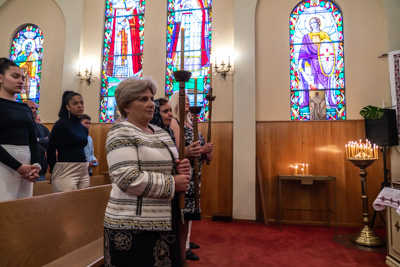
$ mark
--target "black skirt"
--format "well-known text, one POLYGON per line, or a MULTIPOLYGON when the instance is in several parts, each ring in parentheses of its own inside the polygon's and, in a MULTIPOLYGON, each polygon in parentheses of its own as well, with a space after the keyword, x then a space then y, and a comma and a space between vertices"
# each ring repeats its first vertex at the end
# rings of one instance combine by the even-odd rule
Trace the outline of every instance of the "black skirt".
POLYGON ((106 267, 130 267, 134 266, 141 267, 181 267, 179 243, 178 222, 179 217, 178 200, 177 196, 171 201, 172 209, 172 231, 153 231, 125 230, 104 228, 104 259, 106 267))

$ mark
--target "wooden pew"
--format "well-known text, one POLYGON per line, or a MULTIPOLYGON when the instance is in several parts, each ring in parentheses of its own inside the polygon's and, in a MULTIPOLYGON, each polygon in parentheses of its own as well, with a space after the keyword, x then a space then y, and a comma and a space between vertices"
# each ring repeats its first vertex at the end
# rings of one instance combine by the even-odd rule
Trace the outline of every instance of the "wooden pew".
MULTIPOLYGON (((40 181, 34 184, 33 187, 33 196, 38 196, 55 193, 54 192, 52 185, 49 180, 43 180, 45 181, 40 181)), ((90 183, 89 187, 92 187, 96 186, 109 184, 111 183, 108 175, 94 175, 90 177, 90 183)))
POLYGON ((103 252, 103 218, 111 189, 111 185, 105 185, 68 192, 56 193, 34 197, 3 202, 0 203, 0 266, 80 266, 100 266, 104 265, 103 252))

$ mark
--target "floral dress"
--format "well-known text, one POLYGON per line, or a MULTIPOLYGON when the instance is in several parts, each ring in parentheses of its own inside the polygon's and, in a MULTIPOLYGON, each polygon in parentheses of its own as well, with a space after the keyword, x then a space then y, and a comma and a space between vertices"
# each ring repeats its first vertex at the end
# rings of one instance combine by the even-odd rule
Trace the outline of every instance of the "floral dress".
MULTIPOLYGON (((199 209, 196 209, 195 204, 195 194, 194 171, 194 162, 192 159, 191 164, 191 176, 189 186, 189 190, 185 194, 185 199, 184 220, 201 220, 201 215, 200 198, 199 201, 199 209)), ((185 147, 193 143, 194 137, 194 130, 184 124, 184 131, 185 147)), ((202 158, 201 156, 197 159, 199 162, 199 168, 198 172, 199 182, 199 186, 201 189, 201 180, 202 158)), ((198 139, 200 142, 201 147, 205 144, 205 140, 199 131, 198 135, 198 139)))

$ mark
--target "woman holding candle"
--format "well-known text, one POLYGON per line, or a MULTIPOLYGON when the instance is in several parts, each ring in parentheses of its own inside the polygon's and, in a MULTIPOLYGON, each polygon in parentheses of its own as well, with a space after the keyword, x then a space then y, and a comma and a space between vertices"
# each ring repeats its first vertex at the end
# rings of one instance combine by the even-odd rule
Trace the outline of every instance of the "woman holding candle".
POLYGON ((185 156, 191 160, 192 175, 191 176, 189 189, 185 195, 185 202, 184 217, 185 223, 180 225, 180 241, 182 261, 185 266, 186 262, 186 258, 191 258, 194 260, 198 260, 198 256, 191 252, 189 244, 190 244, 189 226, 191 220, 200 220, 201 209, 196 209, 195 204, 195 194, 194 169, 194 160, 199 160, 199 166, 198 174, 199 180, 199 186, 201 189, 201 166, 203 161, 207 159, 212 160, 213 143, 206 143, 202 135, 198 132, 198 141, 193 143, 194 137, 194 133, 191 118, 191 114, 189 111, 190 103, 186 94, 185 109, 185 120, 182 122, 179 121, 180 116, 179 105, 179 93, 175 93, 170 97, 170 102, 174 119, 172 120, 171 127, 175 135, 178 148, 179 146, 179 131, 180 123, 184 123, 185 143, 185 156))
POLYGON ((155 107, 153 100, 156 89, 155 83, 149 78, 141 79, 133 77, 126 79, 119 84, 115 92, 115 96, 118 108, 125 121, 113 125, 108 132, 106 143, 107 159, 112 184, 112 188, 104 217, 104 257, 106 266, 181 266, 181 260, 178 236, 178 219, 179 213, 178 206, 174 204, 175 192, 185 192, 189 187, 189 181, 190 165, 187 159, 181 161, 177 160, 178 153, 176 147, 169 134, 161 128, 149 123, 153 118, 155 107))

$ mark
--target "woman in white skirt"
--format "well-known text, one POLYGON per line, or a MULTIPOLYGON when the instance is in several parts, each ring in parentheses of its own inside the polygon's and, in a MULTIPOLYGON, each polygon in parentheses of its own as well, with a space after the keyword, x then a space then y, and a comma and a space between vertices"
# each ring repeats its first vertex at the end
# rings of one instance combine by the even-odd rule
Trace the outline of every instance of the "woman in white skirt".
POLYGON ((31 197, 33 192, 33 185, 34 179, 38 177, 38 172, 40 171, 39 158, 39 152, 36 139, 35 124, 31 111, 25 103, 19 103, 15 101, 15 95, 21 92, 23 88, 25 76, 23 70, 12 61, 6 58, 0 58, 0 125, 2 125, 0 133, 0 201, 10 200, 20 198, 31 197))
POLYGON ((47 153, 49 167, 52 174, 51 178, 54 191, 59 192, 71 191, 88 187, 90 180, 88 172, 88 163, 85 156, 84 149, 87 144, 88 129, 81 124, 81 118, 84 113, 84 104, 82 96, 78 93, 71 91, 66 91, 63 95, 61 108, 58 115, 60 119, 54 123, 51 133, 47 153))

